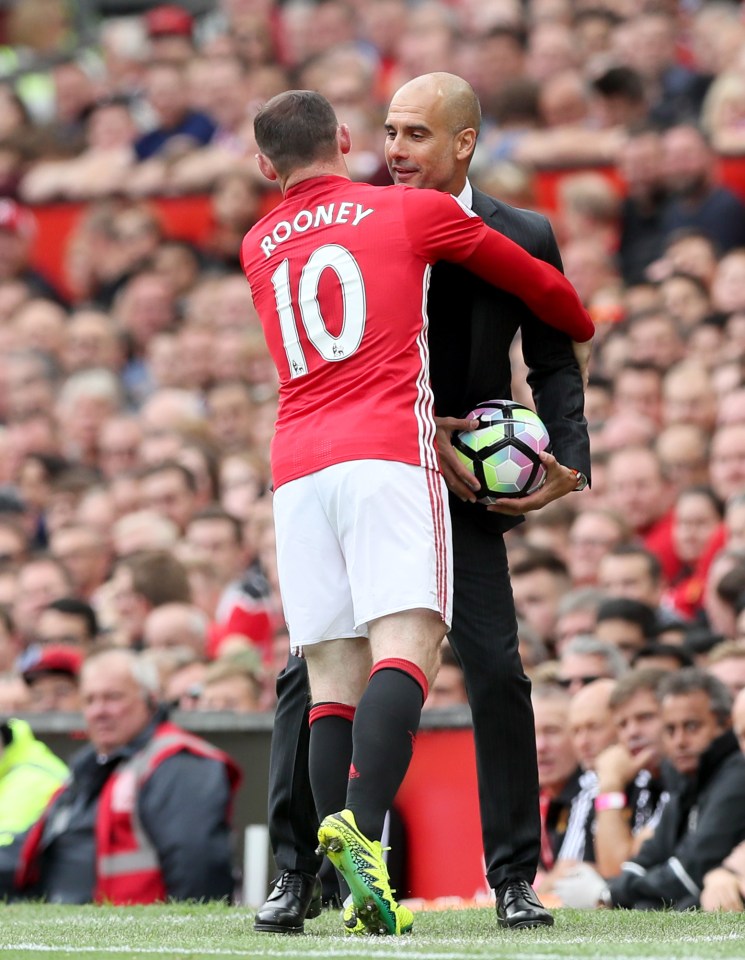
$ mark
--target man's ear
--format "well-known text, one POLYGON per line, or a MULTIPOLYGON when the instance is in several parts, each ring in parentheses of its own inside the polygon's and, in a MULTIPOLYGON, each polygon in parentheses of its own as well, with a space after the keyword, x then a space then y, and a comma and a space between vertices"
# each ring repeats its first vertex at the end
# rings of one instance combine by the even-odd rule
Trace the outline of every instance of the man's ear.
POLYGON ((262 174, 265 178, 273 182, 277 181, 278 177, 272 163, 265 155, 258 153, 256 156, 257 163, 262 174))
POLYGON ((458 133, 456 143, 456 152, 458 159, 463 159, 470 158, 475 148, 477 136, 476 130, 472 128, 466 128, 458 133))
POLYGON ((348 154, 351 150, 351 136, 349 128, 347 124, 341 124, 338 129, 337 134, 338 143, 342 154, 348 154))

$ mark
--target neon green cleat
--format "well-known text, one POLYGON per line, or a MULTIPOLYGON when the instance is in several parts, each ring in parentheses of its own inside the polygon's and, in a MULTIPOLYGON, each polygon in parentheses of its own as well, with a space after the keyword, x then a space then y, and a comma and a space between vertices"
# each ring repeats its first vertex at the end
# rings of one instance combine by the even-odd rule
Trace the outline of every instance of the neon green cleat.
MULTIPOLYGON (((380 842, 368 840, 358 829, 352 811, 345 810, 325 818, 321 824, 318 833, 319 844, 318 853, 325 853, 347 882, 352 896, 352 908, 358 921, 368 933, 386 935, 398 935, 410 932, 413 924, 413 916, 407 908, 397 904, 393 896, 380 842)), ((349 933, 357 933, 356 924, 349 928, 349 933)), ((345 907, 344 918, 346 927, 347 911, 345 907)), ((350 910, 349 920, 351 924, 352 915, 350 910)))
POLYGON ((359 918, 350 894, 350 896, 343 906, 342 916, 345 934, 354 936, 363 935, 368 933, 367 929, 359 918))

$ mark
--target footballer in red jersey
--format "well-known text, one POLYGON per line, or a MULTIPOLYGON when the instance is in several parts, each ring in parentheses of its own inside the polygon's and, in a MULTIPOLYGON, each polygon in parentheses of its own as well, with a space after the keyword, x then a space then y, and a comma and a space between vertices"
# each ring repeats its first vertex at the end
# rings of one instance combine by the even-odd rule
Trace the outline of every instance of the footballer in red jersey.
POLYGON ((449 194, 403 187, 374 187, 337 176, 307 178, 288 189, 282 203, 253 227, 242 243, 241 259, 280 379, 280 402, 272 455, 274 487, 337 462, 365 458, 395 460, 435 468, 433 400, 429 384, 426 303, 431 265, 441 258, 461 263, 485 279, 521 297, 542 320, 565 331, 576 340, 589 340, 593 326, 571 285, 561 273, 490 228, 449 194))

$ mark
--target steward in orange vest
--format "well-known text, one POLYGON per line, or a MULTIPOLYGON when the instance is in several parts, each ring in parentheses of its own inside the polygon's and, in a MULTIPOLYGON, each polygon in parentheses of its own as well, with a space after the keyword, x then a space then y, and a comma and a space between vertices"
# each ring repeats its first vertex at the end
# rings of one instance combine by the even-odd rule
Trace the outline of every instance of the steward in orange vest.
POLYGON ((129 744, 106 757, 97 757, 93 746, 85 747, 71 763, 72 780, 53 797, 41 819, 26 833, 11 890, 3 890, 6 871, 0 867, 0 893, 46 898, 50 902, 84 903, 145 904, 175 899, 230 899, 233 885, 229 818, 232 801, 242 775, 229 755, 166 720, 160 709, 151 724, 129 744))

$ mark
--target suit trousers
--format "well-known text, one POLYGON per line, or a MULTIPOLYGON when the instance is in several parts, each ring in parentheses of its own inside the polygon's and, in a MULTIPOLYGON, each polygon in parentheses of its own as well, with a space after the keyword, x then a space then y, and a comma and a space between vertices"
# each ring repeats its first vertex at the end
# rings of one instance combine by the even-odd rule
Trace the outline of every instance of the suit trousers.
MULTIPOLYGON (((496 889, 508 878, 534 879, 540 851, 540 826, 536 750, 529 680, 525 677, 518 651, 517 625, 503 537, 460 510, 453 510, 454 606, 450 642, 463 668, 473 718, 485 860, 488 883, 496 889)), ((317 822, 308 773, 308 682, 305 661, 291 655, 277 682, 278 701, 272 740, 269 777, 269 831, 278 868, 316 874, 322 861, 315 855, 317 822)))
POLYGON ((522 668, 518 650, 517 624, 503 534, 484 528, 474 510, 452 509, 454 584, 453 621, 449 641, 463 669, 473 722, 486 874, 490 886, 496 890, 507 878, 534 880, 540 852, 540 813, 534 720, 530 695, 531 685, 522 668))

